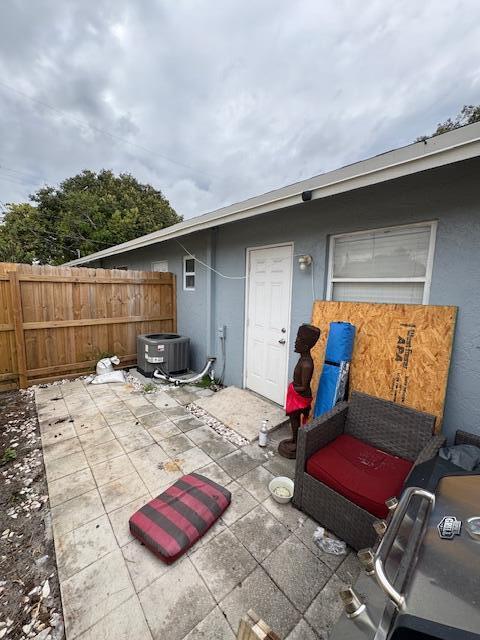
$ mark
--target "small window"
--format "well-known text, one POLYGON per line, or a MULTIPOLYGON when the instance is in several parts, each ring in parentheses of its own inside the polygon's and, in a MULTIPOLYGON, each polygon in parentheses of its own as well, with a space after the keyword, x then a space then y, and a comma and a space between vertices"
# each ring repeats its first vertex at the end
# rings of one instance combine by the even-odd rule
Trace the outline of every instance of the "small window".
POLYGON ((332 236, 330 243, 329 270, 327 300, 390 303, 428 304, 436 229, 436 222, 427 223, 332 236))
POLYGON ((161 260, 163 261, 158 261, 152 262, 152 271, 155 272, 168 272, 168 261, 166 260, 161 260))
POLYGON ((189 291, 195 291, 195 261, 194 257, 188 256, 184 256, 183 261, 183 285, 184 290, 189 291))

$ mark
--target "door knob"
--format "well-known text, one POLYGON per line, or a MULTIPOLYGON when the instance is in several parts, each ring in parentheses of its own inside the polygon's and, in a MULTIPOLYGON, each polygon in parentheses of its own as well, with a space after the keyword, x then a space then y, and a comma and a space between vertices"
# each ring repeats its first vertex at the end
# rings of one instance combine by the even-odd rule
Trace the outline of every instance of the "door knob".
POLYGON ((282 328, 281 331, 282 333, 286 333, 286 328, 282 328))
POLYGON ((281 339, 278 341, 280 345, 281 343, 282 345, 285 344, 286 340, 285 339, 281 339))

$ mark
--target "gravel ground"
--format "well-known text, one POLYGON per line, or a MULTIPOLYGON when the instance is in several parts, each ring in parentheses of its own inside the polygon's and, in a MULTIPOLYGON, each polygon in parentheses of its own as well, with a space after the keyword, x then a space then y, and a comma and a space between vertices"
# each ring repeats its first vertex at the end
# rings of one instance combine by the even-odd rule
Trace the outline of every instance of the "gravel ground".
POLYGON ((0 638, 19 640, 34 638, 38 640, 62 640, 64 636, 63 620, 55 556, 50 524, 49 504, 39 429, 35 406, 33 388, 25 391, 8 392, 0 394, 0 629, 0 638))

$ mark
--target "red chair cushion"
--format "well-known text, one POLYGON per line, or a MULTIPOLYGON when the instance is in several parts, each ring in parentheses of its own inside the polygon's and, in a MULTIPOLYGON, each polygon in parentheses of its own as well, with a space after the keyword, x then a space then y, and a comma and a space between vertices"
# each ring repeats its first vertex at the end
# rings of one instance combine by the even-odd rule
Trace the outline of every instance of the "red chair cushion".
POLYGON ((349 435, 343 434, 311 456, 307 462, 307 473, 323 483, 352 502, 379 518, 384 518, 389 513, 384 501, 391 497, 399 495, 406 477, 412 466, 411 462, 384 452, 349 435))
POLYGON ((129 524, 131 534, 169 565, 187 551, 219 518, 231 502, 231 493, 215 482, 197 473, 192 473, 182 477, 161 494, 146 504, 130 517, 129 524))

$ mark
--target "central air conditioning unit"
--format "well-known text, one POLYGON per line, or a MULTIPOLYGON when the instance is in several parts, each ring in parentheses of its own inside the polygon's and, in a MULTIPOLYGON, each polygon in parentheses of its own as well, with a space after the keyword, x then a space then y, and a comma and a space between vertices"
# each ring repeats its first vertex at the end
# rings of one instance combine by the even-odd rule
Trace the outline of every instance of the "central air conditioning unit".
POLYGON ((184 373, 188 370, 189 364, 189 338, 173 333, 151 333, 137 336, 137 367, 140 373, 147 377, 152 377, 155 370, 159 368, 165 372, 170 374, 175 373, 184 373))

